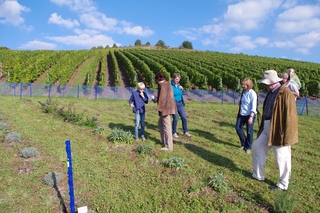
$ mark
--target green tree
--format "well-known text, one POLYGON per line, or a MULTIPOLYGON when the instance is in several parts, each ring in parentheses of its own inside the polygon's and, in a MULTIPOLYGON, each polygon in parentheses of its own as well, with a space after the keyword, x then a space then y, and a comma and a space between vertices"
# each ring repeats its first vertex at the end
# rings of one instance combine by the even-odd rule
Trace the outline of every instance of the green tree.
POLYGON ((142 43, 140 39, 137 39, 134 44, 136 46, 142 46, 142 43))
POLYGON ((182 47, 188 49, 193 49, 193 47, 192 43, 188 41, 185 41, 182 43, 182 47))
POLYGON ((155 47, 156 46, 161 47, 165 47, 165 45, 164 41, 160 40, 156 43, 155 47))
POLYGON ((112 48, 117 48, 117 45, 114 43, 112 48))
POLYGON ((146 42, 145 46, 150 46, 151 45, 150 42, 146 42))
POLYGON ((317 97, 319 95, 320 91, 320 86, 319 82, 315 80, 311 80, 307 85, 307 90, 308 88, 309 95, 317 97))

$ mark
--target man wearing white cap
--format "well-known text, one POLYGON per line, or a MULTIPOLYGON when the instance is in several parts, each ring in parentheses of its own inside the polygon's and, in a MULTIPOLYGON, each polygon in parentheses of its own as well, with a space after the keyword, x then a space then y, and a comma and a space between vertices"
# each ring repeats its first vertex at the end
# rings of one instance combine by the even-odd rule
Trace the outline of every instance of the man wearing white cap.
POLYGON ((259 127, 258 136, 253 146, 252 153, 252 163, 253 173, 250 177, 261 181, 265 180, 264 168, 265 168, 267 156, 270 149, 273 149, 276 163, 277 163, 279 170, 279 179, 276 185, 269 186, 270 191, 278 189, 283 190, 287 190, 289 185, 289 181, 291 170, 291 145, 292 145, 298 142, 298 117, 296 107, 295 97, 288 88, 280 84, 281 78, 279 78, 275 70, 269 70, 264 72, 263 78, 259 82, 264 84, 270 90, 266 97, 263 104, 263 112, 262 121, 259 127))

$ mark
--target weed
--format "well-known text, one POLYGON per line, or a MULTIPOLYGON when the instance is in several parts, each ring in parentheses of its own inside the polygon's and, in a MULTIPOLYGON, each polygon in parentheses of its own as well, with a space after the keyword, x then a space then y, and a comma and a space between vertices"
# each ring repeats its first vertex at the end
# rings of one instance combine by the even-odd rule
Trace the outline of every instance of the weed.
POLYGON ((11 132, 7 134, 5 140, 11 143, 12 142, 20 142, 22 138, 22 137, 19 133, 15 132, 11 132))
POLYGON ((174 169, 179 170, 185 167, 187 167, 187 166, 184 161, 185 160, 179 157, 175 156, 173 157, 168 159, 164 161, 164 165, 167 167, 172 168, 176 168, 174 169))
POLYGON ((81 125, 88 127, 95 128, 99 125, 98 124, 97 122, 99 117, 98 116, 98 115, 95 116, 90 119, 89 120, 87 116, 86 119, 81 125))
POLYGON ((129 131, 125 131, 119 128, 114 128, 109 135, 108 138, 109 141, 113 141, 116 145, 118 143, 125 144, 132 144, 133 142, 133 136, 131 132, 129 131))
POLYGON ((55 172, 50 172, 43 178, 43 182, 48 185, 51 186, 58 186, 61 181, 62 181, 63 175, 63 174, 55 172))
POLYGON ((3 116, 4 115, 0 114, 0 120, 3 120, 3 116))
POLYGON ((140 155, 148 155, 154 153, 154 150, 150 145, 146 144, 142 144, 138 146, 134 149, 134 152, 138 153, 140 155))
POLYGON ((98 125, 94 130, 94 132, 95 134, 104 135, 105 131, 105 126, 102 126, 98 125))
POLYGON ((40 103, 40 104, 43 111, 43 112, 48 113, 56 113, 58 109, 58 103, 59 105, 58 101, 54 101, 50 98, 48 99, 44 102, 37 101, 40 103))
POLYGON ((74 123, 81 122, 83 118, 84 114, 84 112, 79 114, 76 112, 76 108, 74 107, 74 103, 69 103, 68 107, 65 111, 65 107, 60 108, 57 112, 59 116, 63 117, 64 121, 67 122, 74 123))
POLYGON ((5 130, 9 129, 9 125, 6 123, 0 122, 0 130, 5 130))
MULTIPOLYGON (((276 190, 274 204, 275 211, 281 213, 293 213, 298 200, 297 199, 297 193, 294 193, 294 189, 289 187, 287 191, 276 190)), ((291 182, 293 182, 293 176, 291 176, 291 182)))
POLYGON ((28 148, 23 148, 22 151, 22 157, 25 158, 29 158, 39 156, 39 152, 33 147, 26 147, 28 148))
POLYGON ((222 173, 218 173, 213 177, 209 178, 209 180, 207 184, 209 186, 212 188, 216 191, 221 192, 231 191, 231 189, 226 182, 225 179, 224 175, 222 173))

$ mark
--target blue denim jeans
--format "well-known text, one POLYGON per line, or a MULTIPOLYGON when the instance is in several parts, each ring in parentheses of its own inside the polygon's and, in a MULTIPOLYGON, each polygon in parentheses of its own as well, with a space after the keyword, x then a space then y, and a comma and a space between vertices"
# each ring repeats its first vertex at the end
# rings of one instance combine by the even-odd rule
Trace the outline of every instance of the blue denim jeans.
POLYGON ((250 116, 244 116, 238 115, 236 124, 235 128, 240 140, 241 144, 241 146, 243 146, 245 150, 250 150, 252 149, 253 137, 253 133, 254 123, 256 116, 257 115, 254 115, 252 124, 249 125, 248 122, 250 116), (247 136, 244 134, 243 127, 245 124, 246 126, 247 132, 247 136))
POLYGON ((188 132, 187 123, 186 115, 183 104, 182 102, 176 102, 177 110, 178 110, 178 114, 176 114, 173 115, 172 130, 173 133, 176 133, 177 126, 178 120, 178 115, 181 117, 182 123, 183 132, 185 133, 188 132))
POLYGON ((135 113, 135 126, 134 128, 135 136, 137 139, 139 135, 138 132, 139 124, 141 127, 141 136, 144 136, 145 124, 145 113, 140 113, 140 110, 137 110, 135 113))

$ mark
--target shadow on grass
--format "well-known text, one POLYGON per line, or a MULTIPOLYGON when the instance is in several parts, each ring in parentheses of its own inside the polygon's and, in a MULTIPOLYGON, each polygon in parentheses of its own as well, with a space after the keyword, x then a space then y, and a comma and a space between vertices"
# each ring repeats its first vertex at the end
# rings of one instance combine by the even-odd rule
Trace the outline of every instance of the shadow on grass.
POLYGON ((68 213, 64 200, 59 189, 58 189, 56 176, 54 172, 52 172, 52 177, 54 185, 54 187, 57 193, 57 197, 59 198, 60 203, 62 207, 62 212, 64 213, 68 213))
MULTIPOLYGON (((216 143, 223 144, 234 147, 238 147, 238 145, 220 140, 211 133, 207 131, 205 131, 198 129, 193 129, 195 130, 191 130, 196 133, 197 133, 199 137, 202 137, 206 139, 216 143)), ((235 133, 236 135, 236 132, 235 133)))
POLYGON ((232 160, 223 156, 207 150, 201 147, 197 146, 193 144, 187 143, 188 144, 183 144, 187 149, 200 157, 205 160, 215 165, 224 167, 232 171, 239 172, 240 172, 241 174, 242 170, 236 166, 232 160))

